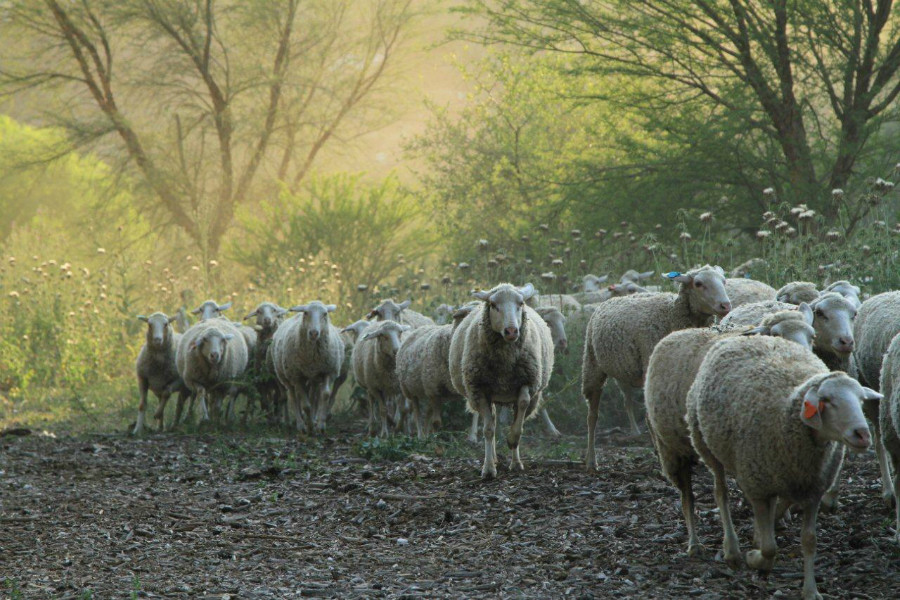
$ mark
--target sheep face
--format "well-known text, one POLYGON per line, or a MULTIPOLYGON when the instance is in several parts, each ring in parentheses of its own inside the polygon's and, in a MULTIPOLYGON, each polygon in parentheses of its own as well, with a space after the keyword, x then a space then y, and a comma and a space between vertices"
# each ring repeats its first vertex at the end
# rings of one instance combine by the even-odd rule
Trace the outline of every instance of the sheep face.
POLYGON ((326 305, 318 301, 313 301, 306 305, 294 306, 290 310, 294 312, 299 312, 303 313, 303 322, 300 328, 301 332, 305 331, 309 341, 316 341, 326 332, 329 325, 329 319, 328 315, 336 309, 336 305, 326 305))
POLYGON ((624 283, 628 282, 632 282, 636 283, 641 281, 650 277, 654 274, 654 271, 642 272, 637 272, 636 270, 630 269, 623 274, 620 281, 624 283))
POLYGON ((630 281, 623 283, 609 285, 607 289, 612 293, 612 297, 625 296, 641 293, 647 293, 647 290, 633 282, 630 281))
POLYGON ((588 292, 599 292, 602 288, 602 284, 606 282, 608 278, 608 274, 600 277, 590 274, 583 277, 583 291, 588 292))
POLYGON ((801 345, 812 351, 816 332, 813 326, 813 313, 808 304, 802 303, 799 308, 799 312, 802 318, 798 319, 787 319, 774 324, 771 328, 769 335, 780 337, 801 345))
POLYGON ((682 284, 682 292, 686 290, 691 299, 691 304, 702 314, 724 316, 730 312, 732 306, 725 289, 725 282, 724 271, 719 266, 713 267, 707 266, 684 273, 669 273, 666 277, 682 284))
POLYGON ((197 351, 211 365, 220 365, 224 359, 227 348, 227 342, 235 337, 230 333, 224 333, 215 329, 210 329, 201 336, 191 342, 189 349, 191 351, 197 351))
POLYGON ((146 342, 149 348, 163 348, 169 343, 171 332, 170 324, 175 320, 175 317, 170 317, 161 312, 157 312, 147 317, 141 315, 137 317, 148 324, 146 342))
POLYGON ((860 288, 845 280, 841 280, 833 283, 826 288, 824 292, 835 292, 847 299, 857 310, 862 305, 859 297, 861 292, 860 288))
POLYGON ((814 315, 814 321, 813 325, 816 331, 816 348, 822 351, 833 353, 840 357, 845 357, 854 349, 853 322, 857 311, 851 302, 837 293, 828 293, 823 295, 811 305, 814 315))
POLYGON ((502 284, 489 291, 477 291, 472 294, 487 304, 486 308, 489 312, 490 325, 493 331, 503 336, 504 340, 511 343, 517 341, 521 331, 525 301, 534 296, 534 288, 530 283, 521 288, 517 288, 509 284, 502 284))
POLYGON ((871 443, 870 432, 862 410, 863 401, 882 399, 882 395, 868 388, 862 386, 844 373, 833 373, 810 387, 805 393, 801 407, 801 418, 804 423, 817 431, 821 439, 843 443, 856 453, 867 450, 871 443))
POLYGON ((288 312, 288 310, 270 302, 263 302, 253 311, 244 317, 244 321, 255 317, 257 326, 263 330, 273 330, 277 325, 280 318, 288 312))
POLYGON ((378 345, 378 351, 383 354, 395 357, 400 346, 401 334, 405 331, 409 330, 410 326, 400 324, 394 321, 388 321, 385 325, 377 327, 374 331, 367 331, 360 340, 375 340, 378 345))
POLYGON ((384 301, 377 307, 372 310, 366 317, 370 319, 374 318, 377 321, 399 321, 401 312, 410 306, 411 301, 407 300, 398 304, 391 299, 384 301))
POLYGON ((537 311, 548 325, 550 329, 552 340, 554 345, 554 349, 558 352, 568 354, 568 349, 567 336, 565 330, 565 325, 566 319, 558 309, 554 308, 540 308, 537 311))
POLYGON ((200 321, 204 321, 213 318, 221 316, 222 312, 232 307, 232 301, 222 305, 218 305, 215 301, 208 300, 192 311, 192 314, 200 315, 200 321))

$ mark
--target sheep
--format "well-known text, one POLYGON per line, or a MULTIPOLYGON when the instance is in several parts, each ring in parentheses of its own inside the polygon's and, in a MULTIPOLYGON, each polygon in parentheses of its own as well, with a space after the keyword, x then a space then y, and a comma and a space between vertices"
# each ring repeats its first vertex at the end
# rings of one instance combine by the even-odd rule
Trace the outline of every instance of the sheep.
MULTIPOLYGON (((566 318, 556 307, 540 307, 535 310, 549 327, 555 351, 561 354, 568 354, 568 338, 565 330, 566 318)), ((562 435, 553 422, 545 406, 543 406, 538 410, 547 432, 551 437, 558 437, 562 435)), ((470 442, 477 442, 478 412, 473 414, 468 438, 470 442)))
POLYGON ((746 304, 774 300, 776 296, 776 290, 770 286, 757 280, 741 278, 727 278, 725 285, 725 289, 731 302, 733 307, 736 308, 746 304))
POLYGON ((540 295, 536 294, 527 301, 528 306, 534 309, 542 307, 557 308, 564 314, 569 314, 581 309, 581 304, 573 295, 567 294, 558 294, 540 295))
POLYGON ((759 271, 764 270, 767 266, 766 260, 761 258, 752 258, 739 265, 732 270, 729 275, 732 278, 742 278, 747 277, 755 271, 759 271))
POLYGON ((827 286, 823 292, 834 292, 843 296, 854 305, 856 309, 859 309, 861 305, 860 296, 861 291, 860 288, 845 280, 839 280, 827 286))
POLYGON ((495 435, 496 417, 494 405, 512 404, 514 418, 506 438, 511 452, 510 469, 524 469, 520 456, 519 447, 524 420, 534 414, 540 407, 543 391, 548 385, 554 362, 553 342, 549 328, 535 311, 524 303, 535 293, 531 283, 519 288, 505 282, 487 291, 474 291, 473 296, 483 302, 465 318, 452 335, 449 361, 452 384, 458 393, 466 397, 468 411, 479 413, 484 425, 485 454, 482 472, 482 479, 493 479, 497 476, 495 435))
POLYGON ((626 283, 612 284, 602 290, 572 294, 572 298, 581 303, 583 308, 585 304, 598 304, 614 297, 630 295, 637 293, 647 293, 649 290, 633 282, 624 282, 626 283))
MULTIPOLYGON (((274 363, 270 363, 266 358, 275 333, 289 311, 271 302, 262 302, 252 311, 245 316, 243 320, 255 319, 254 329, 257 335, 257 341, 251 352, 250 367, 262 410, 269 412, 270 418, 274 418, 282 402, 283 395, 274 370, 274 363)), ((245 414, 246 419, 249 410, 245 414)))
POLYGON ((289 310, 299 314, 284 322, 275 333, 272 343, 272 352, 275 371, 279 381, 286 391, 298 432, 302 429, 305 420, 307 433, 324 433, 331 407, 330 403, 333 384, 340 374, 344 356, 344 343, 338 329, 330 323, 329 314, 337 309, 335 305, 326 305, 319 301, 313 301, 303 305, 293 306, 289 310))
POLYGON ((596 425, 603 388, 608 378, 616 379, 626 398, 626 409, 633 432, 640 433, 633 410, 634 397, 643 386, 645 374, 653 348, 664 337, 673 331, 693 327, 704 327, 710 325, 714 315, 726 315, 731 309, 731 303, 725 291, 725 279, 721 267, 705 266, 682 274, 675 271, 664 276, 681 285, 678 293, 639 294, 612 299, 598 306, 588 323, 584 347, 582 381, 582 393, 588 404, 588 445, 586 455, 586 467, 591 470, 596 465, 594 445, 596 425))
POLYGON ((435 315, 434 320, 436 324, 441 325, 447 324, 451 319, 455 309, 454 307, 446 303, 442 303, 436 308, 434 313, 435 315))
MULTIPOLYGON (((900 290, 876 295, 862 303, 853 325, 853 332, 856 344, 853 355, 859 381, 864 385, 883 391, 883 369, 885 358, 893 339, 900 331, 900 290)), ((896 500, 888 461, 881 438, 882 433, 880 425, 882 410, 872 402, 863 407, 864 412, 873 424, 873 435, 882 483, 882 499, 889 508, 896 500)))
POLYGON ((368 432, 370 436, 375 436, 377 427, 376 419, 380 418, 381 427, 377 433, 381 437, 385 437, 389 434, 388 425, 388 401, 400 393, 400 389, 395 368, 396 364, 396 356, 403 332, 413 329, 410 325, 404 325, 392 320, 386 320, 373 323, 356 343, 352 352, 353 374, 358 384, 366 390, 369 412, 369 425, 368 432))
POLYGON ((802 302, 810 303, 814 301, 819 297, 820 293, 815 284, 810 282, 793 281, 780 288, 776 293, 775 300, 790 304, 798 305, 802 302))
POLYGON ((441 407, 443 403, 454 400, 463 400, 452 385, 449 368, 449 351, 451 338, 454 330, 475 307, 470 305, 461 307, 453 313, 453 323, 415 329, 404 335, 396 356, 396 372, 400 389, 403 395, 411 404, 415 420, 417 435, 420 439, 441 427, 441 407))
POLYGON ((646 374, 645 397, 648 429, 659 459, 662 473, 680 492, 682 509, 689 536, 687 553, 693 556, 701 547, 697 534, 692 485, 692 472, 698 456, 692 447, 685 419, 687 393, 706 354, 714 343, 729 336, 761 334, 785 338, 811 350, 815 332, 812 326, 813 314, 808 305, 802 304, 798 311, 782 311, 766 316, 758 326, 747 331, 712 328, 691 328, 673 332, 661 340, 652 352, 646 374))
MULTIPOLYGON (((880 383, 884 398, 880 403, 879 416, 877 422, 882 446, 881 453, 888 456, 879 456, 881 467, 883 460, 882 475, 883 490, 889 490, 895 502, 895 540, 900 544, 900 501, 896 501, 900 496, 900 335, 895 335, 890 344, 883 360, 880 383), (892 485, 890 470, 887 465, 886 457, 890 457, 894 473, 894 479, 892 485)), ((890 505, 890 496, 884 499, 890 505)))
POLYGON ((233 303, 230 301, 220 306, 215 300, 207 300, 198 307, 191 311, 192 314, 200 316, 200 321, 204 321, 213 318, 224 317, 223 312, 231 308, 233 303))
POLYGON ((351 363, 352 350, 362 333, 367 329, 371 322, 366 320, 359 320, 339 330, 344 344, 344 357, 341 368, 340 374, 333 384, 332 389, 330 404, 333 408, 339 391, 348 378, 352 370, 352 361, 351 363))
MULTIPOLYGON (((154 416, 159 432, 163 430, 165 406, 172 393, 178 393, 180 397, 188 392, 177 370, 175 357, 177 345, 181 335, 173 331, 171 324, 176 320, 176 316, 170 317, 161 312, 155 312, 148 317, 140 314, 137 318, 147 324, 146 340, 139 352, 135 367, 138 381, 140 400, 137 419, 133 434, 138 435, 143 431, 148 390, 153 392, 160 403, 154 416)), ((180 410, 175 421, 176 425, 180 415, 180 410)))
POLYGON ((830 372, 824 363, 808 350, 786 340, 770 337, 737 337, 718 341, 708 352, 687 395, 687 418, 692 444, 714 478, 715 497, 724 531, 724 558, 733 569, 742 563, 738 541, 731 518, 725 474, 730 471, 754 510, 756 548, 746 554, 747 565, 765 573, 772 569, 777 550, 774 532, 777 501, 782 500, 802 505, 801 547, 804 565, 803 599, 821 599, 815 583, 816 523, 820 502, 837 469, 839 450, 845 447, 860 453, 870 446, 870 432, 861 409, 861 402, 880 398, 880 394, 860 384, 842 372, 830 372))
MULTIPOLYGON (((236 327, 224 319, 210 319, 198 323, 189 328, 181 337, 176 347, 176 363, 178 372, 192 396, 200 395, 203 420, 209 420, 209 410, 213 410, 213 416, 218 415, 219 402, 223 396, 227 396, 232 403, 238 392, 242 377, 249 361, 249 354, 245 340, 236 327)), ((183 397, 180 397, 176 414, 181 415, 183 397)))
POLYGON ((434 321, 428 317, 408 308, 411 303, 411 299, 397 304, 391 299, 387 299, 369 312, 366 318, 378 321, 392 320, 415 328, 424 326, 435 325, 434 321))
POLYGON ((602 290, 604 286, 602 285, 608 280, 608 275, 598 276, 591 274, 583 276, 583 284, 582 288, 583 292, 598 292, 602 290))
MULTIPOLYGON (((816 330, 815 352, 833 370, 847 370, 849 366, 849 358, 854 346, 853 320, 858 312, 848 300, 836 293, 830 292, 822 294, 810 304, 814 314, 814 321, 813 325, 816 330)), ((722 326, 756 325, 766 314, 778 311, 796 309, 793 305, 776 301, 747 304, 738 308, 722 320, 722 326)))

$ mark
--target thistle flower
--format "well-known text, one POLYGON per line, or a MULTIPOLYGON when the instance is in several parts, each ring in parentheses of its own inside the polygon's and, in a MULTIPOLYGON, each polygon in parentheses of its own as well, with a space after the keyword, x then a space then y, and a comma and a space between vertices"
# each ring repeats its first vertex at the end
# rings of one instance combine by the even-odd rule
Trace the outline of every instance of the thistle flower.
POLYGON ((815 217, 815 213, 816 214, 814 210, 805 210, 805 211, 801 213, 797 218, 801 221, 810 220, 815 217))
POLYGON ((499 266, 499 262, 494 259, 490 259, 487 261, 487 265, 491 268, 495 268, 499 266))
POLYGON ((885 193, 889 192, 893 189, 895 184, 893 182, 887 181, 879 177, 875 181, 874 186, 876 190, 885 193))
POLYGON ((211 268, 214 268, 218 266, 219 264, 217 260, 211 259, 208 263, 211 268))
POLYGON ((579 261, 579 265, 582 270, 586 270, 588 266, 588 264, 586 260, 583 259, 579 261))
POLYGON ((624 233, 619 231, 617 231, 613 233, 613 237, 614 239, 618 239, 624 235, 624 233))
POLYGON ((488 240, 484 239, 480 239, 476 241, 476 246, 479 250, 484 251, 488 248, 489 244, 488 240))
POLYGON ((200 269, 200 267, 196 265, 193 265, 191 268, 192 271, 199 271, 200 269))
POLYGON ((541 274, 541 278, 546 281, 552 281, 556 279, 556 277, 555 273, 551 272, 546 272, 541 274))
POLYGON ((20 296, 19 292, 14 290, 14 291, 9 292, 8 296, 12 298, 19 298, 20 296))
POLYGON ((561 267, 564 263, 562 259, 556 258, 551 261, 552 266, 561 267))
POLYGON ((577 239, 581 238, 582 234, 581 230, 577 229, 572 229, 570 233, 570 234, 573 239, 577 239))
POLYGON ((691 234, 687 232, 683 232, 679 235, 679 239, 680 239, 687 242, 691 240, 692 238, 691 234))
POLYGON ((861 250, 864 256, 869 256, 871 253, 871 247, 867 245, 862 245, 861 250))
POLYGON ((424 291, 427 291, 431 289, 431 285, 428 283, 423 283, 420 285, 420 289, 424 291))
POLYGON ((791 226, 786 222, 784 221, 779 221, 774 227, 776 232, 783 233, 791 226))
POLYGON ((791 207, 790 212, 791 216, 795 217, 796 218, 806 210, 806 208, 802 206, 797 206, 792 208, 791 207))
POLYGON ((595 233, 595 238, 600 239, 601 239, 608 233, 607 230, 603 229, 598 229, 595 233))
POLYGON ((449 276, 446 275, 442 277, 441 282, 442 284, 447 285, 451 284, 453 279, 449 276))
POLYGON ((547 224, 540 224, 539 227, 540 230, 544 232, 548 232, 549 230, 549 225, 547 224))
POLYGON ((458 264, 458 267, 459 269, 464 271, 469 269, 470 267, 470 265, 469 264, 465 262, 462 262, 458 264))
POLYGON ((8 262, 10 265, 14 265, 16 261, 16 259, 13 255, 8 258, 8 262))
POLYGON ((712 212, 705 212, 700 215, 699 220, 703 223, 708 223, 712 221, 712 216, 713 218, 712 212))
POLYGON ((662 224, 660 223, 658 223, 653 227, 657 230, 662 230, 663 228, 662 224))
POLYGON ((831 193, 834 200, 841 200, 844 196, 844 190, 840 188, 834 188, 831 193))
POLYGON ((368 286, 365 284, 358 284, 356 288, 358 292, 364 292, 368 290, 368 286))
POLYGON ((765 230, 759 230, 756 234, 757 239, 761 240, 765 240, 767 238, 771 235, 771 231, 765 230))
POLYGON ((526 235, 522 235, 521 238, 520 238, 523 243, 527 243, 530 242, 530 236, 526 235))
POLYGON ((101 247, 98 247, 96 251, 97 251, 98 254, 105 254, 106 252, 105 248, 101 247))
POLYGON ((785 235, 792 238, 796 236, 797 235, 797 231, 794 227, 790 226, 784 231, 785 235))
POLYGON ((766 187, 762 192, 764 197, 769 201, 774 200, 775 196, 775 192, 774 188, 770 187, 766 187))
POLYGON ((622 222, 621 220, 620 226, 624 229, 628 227, 628 222, 623 220, 622 222))
POLYGON ((496 255, 495 258, 496 261, 501 264, 507 260, 507 256, 506 255, 501 253, 496 255))
POLYGON ((763 213, 762 217, 763 221, 767 221, 775 217, 775 214, 771 211, 767 211, 763 213))

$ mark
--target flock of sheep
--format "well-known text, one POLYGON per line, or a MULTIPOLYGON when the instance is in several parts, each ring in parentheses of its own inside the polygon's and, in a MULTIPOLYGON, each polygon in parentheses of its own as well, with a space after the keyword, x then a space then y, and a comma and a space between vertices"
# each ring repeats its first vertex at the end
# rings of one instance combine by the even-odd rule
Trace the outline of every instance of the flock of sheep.
POLYGON ((208 301, 194 311, 202 319, 179 335, 171 329, 173 319, 160 312, 147 317, 147 339, 136 362, 141 400, 135 433, 143 429, 148 389, 161 400, 155 417, 161 429, 166 399, 178 392, 177 424, 186 399, 199 399, 203 418, 233 418, 235 396, 251 386, 263 412, 310 433, 323 432, 338 389, 351 372, 368 397, 368 434, 383 436, 397 430, 424 436, 441 426, 441 405, 464 401, 473 418, 471 438, 475 439, 479 419, 483 424, 484 455, 482 478, 497 477, 496 427, 499 408, 509 408, 511 420, 506 439, 511 470, 524 469, 518 448, 525 420, 540 413, 550 434, 559 434, 542 405, 554 364, 554 352, 568 352, 564 323, 585 331, 581 391, 588 404, 587 468, 597 468, 594 433, 604 386, 612 378, 622 390, 631 427, 639 431, 636 409, 642 389, 647 426, 665 476, 678 488, 688 532, 688 554, 700 550, 691 482, 693 466, 701 460, 713 475, 715 497, 724 530, 724 560, 735 569, 745 561, 752 569, 771 571, 776 553, 775 522, 795 508, 802 510, 803 599, 818 598, 814 573, 817 511, 835 507, 845 451, 862 452, 874 445, 881 473, 884 502, 896 505, 897 535, 900 543, 900 477, 891 478, 900 465, 900 291, 883 293, 860 302, 860 288, 841 280, 820 291, 812 282, 792 282, 777 290, 763 283, 708 265, 663 276, 678 288, 674 294, 642 285, 653 273, 626 272, 620 283, 606 286, 605 277, 585 276, 583 292, 539 297, 531 285, 500 284, 490 290, 472 292, 475 300, 458 308, 439 306, 440 323, 387 299, 361 320, 339 330, 329 319, 336 306, 313 302, 287 309, 265 302, 244 318, 256 320, 253 327, 228 321, 220 313, 230 306, 208 301), (742 558, 730 514, 726 473, 733 476, 754 510, 755 547, 742 558))

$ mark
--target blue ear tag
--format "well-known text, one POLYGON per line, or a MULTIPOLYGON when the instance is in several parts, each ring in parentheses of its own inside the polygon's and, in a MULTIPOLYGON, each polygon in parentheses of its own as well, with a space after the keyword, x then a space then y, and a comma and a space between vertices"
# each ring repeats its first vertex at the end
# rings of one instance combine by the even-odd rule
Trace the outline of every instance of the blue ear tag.
POLYGON ((673 279, 681 275, 681 273, 676 271, 672 271, 665 274, 664 273, 664 277, 671 279, 673 279))

